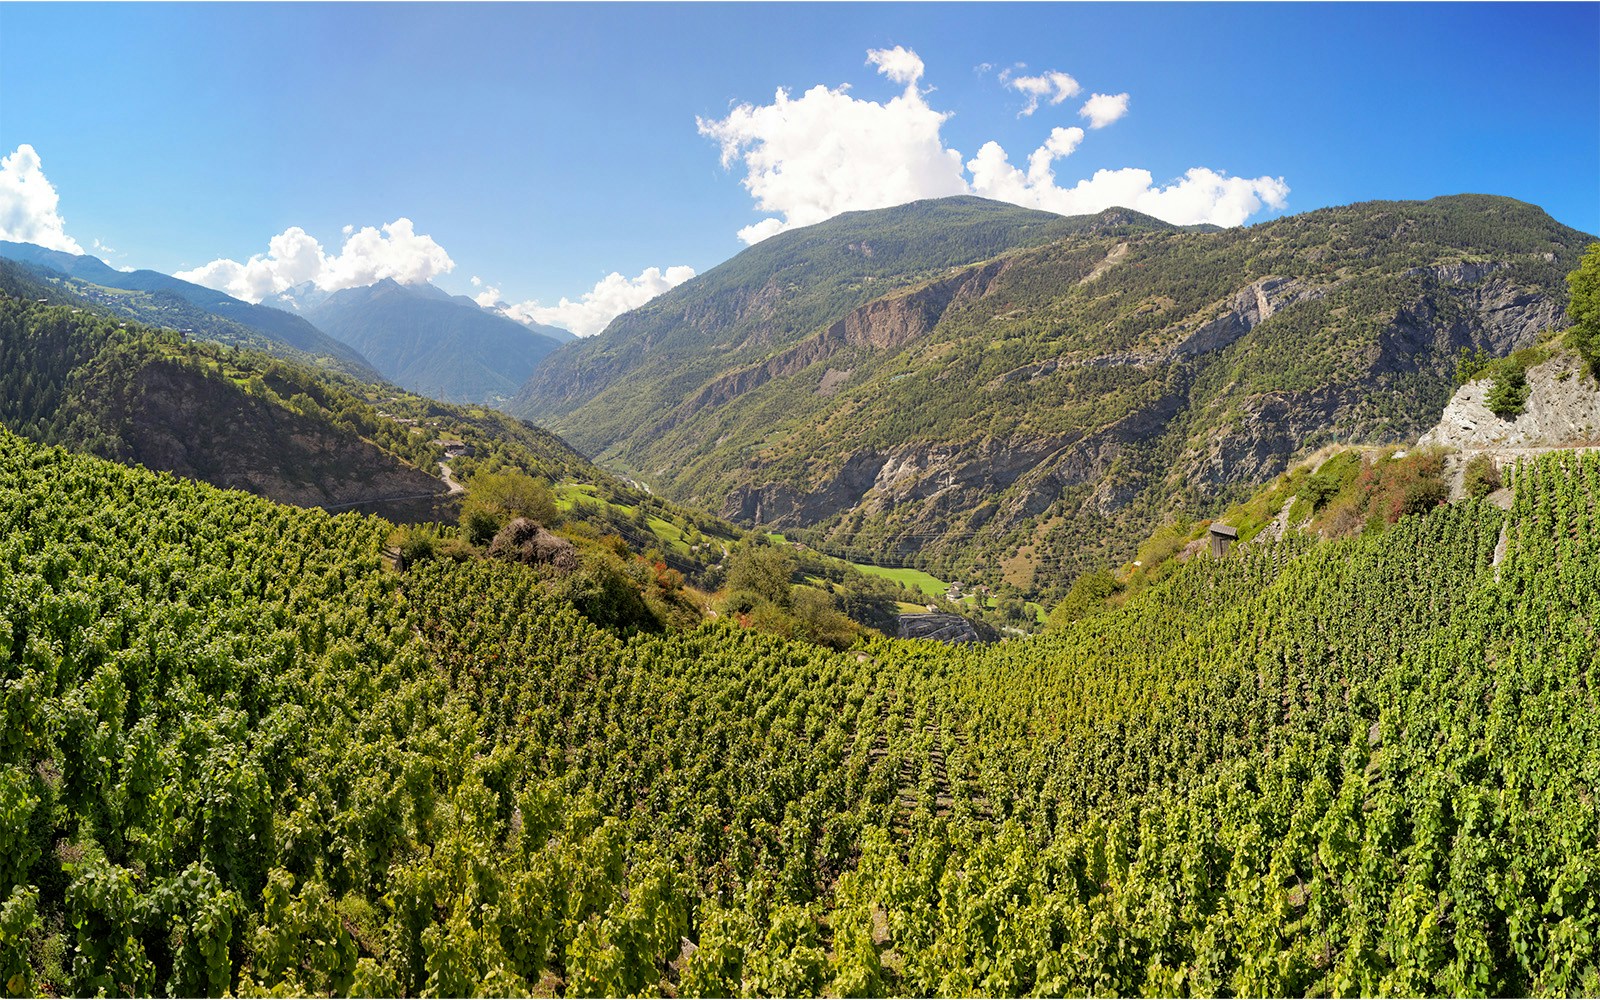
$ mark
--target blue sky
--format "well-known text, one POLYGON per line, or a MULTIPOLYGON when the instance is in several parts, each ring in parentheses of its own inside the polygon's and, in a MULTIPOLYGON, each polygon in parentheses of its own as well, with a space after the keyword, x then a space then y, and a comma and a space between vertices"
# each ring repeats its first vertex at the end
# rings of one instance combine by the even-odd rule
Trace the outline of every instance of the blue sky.
POLYGON ((1600 4, 1554 5, 965 5, 513 5, 114 5, 0 4, 0 156, 31 145, 68 238, 118 264, 175 272, 266 253, 271 238, 298 226, 331 263, 309 265, 349 283, 396 263, 459 293, 497 289, 508 304, 596 296, 589 324, 613 305, 724 261, 762 233, 852 207, 963 188, 1060 211, 1089 206, 1112 191, 1168 214, 1246 222, 1352 201, 1486 191, 1528 200, 1575 228, 1600 233, 1600 4), (744 184, 752 156, 767 156, 769 208, 760 211, 744 184), (1080 110, 1097 93, 1126 112, 1098 128, 1080 110), (345 227, 380 227, 341 258, 345 227), (1048 143, 1047 178, 1029 174, 1030 158, 1048 143), (1098 186, 1071 193, 1079 180, 1128 167, 1098 186), (1015 81, 1039 79, 1036 111, 1015 81), (780 113, 770 107, 780 86, 792 102, 780 113), (381 230, 403 217, 412 230, 381 230), (1211 172, 1182 186, 1192 168, 1211 172))

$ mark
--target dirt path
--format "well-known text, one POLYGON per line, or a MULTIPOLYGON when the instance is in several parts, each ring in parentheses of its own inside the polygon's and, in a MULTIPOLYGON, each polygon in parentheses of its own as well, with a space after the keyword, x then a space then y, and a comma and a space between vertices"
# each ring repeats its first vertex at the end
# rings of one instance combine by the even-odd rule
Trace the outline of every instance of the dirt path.
POLYGON ((446 464, 440 461, 441 478, 448 488, 448 495, 453 495, 465 492, 465 487, 453 478, 452 469, 446 464))

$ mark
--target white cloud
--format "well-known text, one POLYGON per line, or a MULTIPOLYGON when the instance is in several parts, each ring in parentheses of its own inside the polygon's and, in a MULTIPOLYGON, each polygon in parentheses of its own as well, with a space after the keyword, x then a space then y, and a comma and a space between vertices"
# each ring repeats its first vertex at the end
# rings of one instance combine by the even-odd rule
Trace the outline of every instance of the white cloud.
POLYGON ((696 119, 699 132, 720 143, 723 166, 741 161, 747 173, 743 183, 762 212, 777 213, 739 231, 739 238, 751 244, 787 229, 817 223, 845 211, 868 209, 967 192, 958 151, 944 149, 939 130, 949 115, 930 109, 916 85, 923 72, 923 63, 912 51, 898 48, 868 52, 868 61, 892 81, 906 85, 903 93, 884 104, 850 97, 847 85, 834 89, 818 84, 796 100, 780 88, 770 106, 741 104, 720 120, 696 119))
POLYGON ((21 143, 13 153, 0 159, 0 240, 30 243, 50 249, 76 254, 84 253, 83 248, 65 232, 65 223, 58 211, 58 194, 43 172, 40 158, 32 145, 21 143))
POLYGON ((428 235, 416 234, 412 221, 403 217, 379 228, 344 226, 345 244, 338 254, 329 255, 320 243, 299 227, 292 227, 270 239, 268 250, 242 263, 229 259, 217 259, 199 268, 177 273, 177 277, 226 292, 251 303, 309 280, 326 292, 373 284, 388 277, 406 284, 422 283, 453 269, 454 263, 444 249, 428 235))
POLYGON ((896 46, 892 49, 868 50, 866 63, 878 66, 880 72, 894 82, 908 86, 914 85, 924 73, 924 63, 915 53, 900 46, 896 46))
POLYGON ((987 143, 966 166, 972 174, 974 194, 1065 215, 1090 214, 1114 207, 1130 208, 1179 226, 1206 223, 1227 227, 1238 226, 1265 206, 1283 209, 1290 189, 1283 179, 1266 176, 1254 178, 1233 177, 1204 167, 1190 168, 1183 177, 1158 187, 1147 169, 1099 170, 1069 188, 1056 185, 1051 162, 1072 149, 1082 137, 1081 129, 1056 129, 1048 141, 1030 156, 1027 175, 1009 163, 1006 152, 996 142, 987 143), (1074 138, 1062 133, 1078 133, 1074 138))
POLYGON ((1120 119, 1128 112, 1129 94, 1125 93, 1114 95, 1093 93, 1080 109, 1080 116, 1089 119, 1091 128, 1097 129, 1102 128, 1120 119))
MULTIPOLYGON (((724 167, 741 162, 746 173, 742 182, 766 217, 737 233, 750 244, 791 228, 814 224, 845 211, 883 208, 919 199, 968 193, 1067 215, 1088 214, 1112 207, 1129 207, 1175 224, 1239 225, 1264 208, 1284 209, 1289 188, 1282 177, 1239 178, 1207 167, 1192 167, 1181 177, 1158 185, 1150 171, 1140 168, 1103 169, 1065 186, 1056 181, 1056 162, 1073 154, 1087 137, 1083 127, 1055 127, 1044 142, 1027 157, 1026 172, 1013 165, 998 142, 986 142, 970 160, 945 145, 940 130, 950 114, 930 108, 918 86, 926 69, 914 52, 899 47, 868 52, 868 62, 906 90, 885 104, 853 98, 844 84, 834 90, 820 84, 794 100, 781 88, 770 106, 738 105, 723 120, 696 119, 700 133, 719 142, 724 167)), ((1079 92, 1077 80, 1055 71, 1019 78, 1007 68, 998 78, 1031 99, 1026 115, 1046 101, 1054 106, 1079 92)), ((1091 129, 1101 128, 1127 114, 1129 94, 1094 94, 1080 108, 1091 129)))
POLYGON ((1003 78, 1005 85, 1022 93, 1028 97, 1028 102, 1018 117, 1030 116, 1036 111, 1041 101, 1047 99, 1051 105, 1057 105, 1080 92, 1080 85, 1074 78, 1064 72, 1050 71, 1037 76, 1010 76, 1008 72, 1003 78))
MULTIPOLYGON (((481 307, 488 309, 496 307, 501 302, 501 291, 498 287, 490 286, 485 286, 483 291, 474 296, 474 301, 481 307)), ((474 287, 480 283, 474 278, 474 287)))
MULTIPOLYGON (((695 276, 693 267, 681 265, 661 269, 651 266, 632 279, 615 272, 609 274, 576 301, 563 297, 555 306, 542 306, 535 300, 499 307, 505 314, 521 322, 546 324, 561 327, 583 337, 599 333, 618 315, 643 305, 656 296, 695 276)), ((483 305, 484 295, 477 299, 483 305)))

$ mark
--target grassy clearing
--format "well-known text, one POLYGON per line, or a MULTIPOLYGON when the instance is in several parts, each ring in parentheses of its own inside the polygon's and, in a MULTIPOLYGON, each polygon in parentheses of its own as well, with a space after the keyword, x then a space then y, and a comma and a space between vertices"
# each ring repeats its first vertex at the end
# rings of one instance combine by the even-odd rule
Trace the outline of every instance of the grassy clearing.
POLYGON ((942 596, 948 589, 948 584, 925 572, 916 569, 883 567, 861 563, 851 563, 857 569, 866 574, 886 578, 903 586, 933 596, 942 596))

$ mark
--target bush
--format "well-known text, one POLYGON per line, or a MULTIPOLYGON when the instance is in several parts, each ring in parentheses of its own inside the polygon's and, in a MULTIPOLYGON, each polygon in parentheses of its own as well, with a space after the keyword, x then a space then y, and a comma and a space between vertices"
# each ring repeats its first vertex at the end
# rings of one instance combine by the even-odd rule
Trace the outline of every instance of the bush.
POLYGON ((726 583, 731 591, 748 591, 780 607, 788 607, 791 602, 791 580, 797 569, 795 559, 787 550, 768 545, 747 542, 734 550, 729 556, 726 583))
POLYGON ((432 533, 422 528, 413 527, 399 529, 391 538, 391 543, 398 548, 397 569, 402 571, 421 562, 434 558, 436 551, 436 540, 432 533))
POLYGON ((1572 325, 1570 338, 1573 345, 1588 363, 1592 372, 1600 372, 1600 241, 1588 245, 1578 267, 1567 276, 1570 298, 1567 312, 1572 325))
POLYGON ((1122 589, 1109 570, 1101 568, 1079 576, 1063 599, 1051 611, 1047 620, 1047 629, 1058 630, 1103 609, 1107 600, 1122 589))
POLYGON ((1405 489, 1402 510, 1402 514, 1424 514, 1448 501, 1448 487, 1440 478, 1424 477, 1408 483, 1405 489))
POLYGON ((501 527, 501 523, 497 517, 482 507, 468 506, 463 509, 460 519, 460 524, 467 540, 472 544, 478 546, 488 546, 501 527))
POLYGON ((484 473, 472 477, 468 484, 468 492, 463 508, 462 525, 477 512, 483 512, 494 519, 498 525, 519 518, 526 518, 548 527, 559 523, 560 514, 550 490, 541 482, 522 473, 484 473))
POLYGON ((1490 454, 1479 453, 1467 462, 1464 472, 1464 487, 1465 495, 1470 498, 1482 498, 1502 488, 1503 483, 1498 464, 1490 454))

